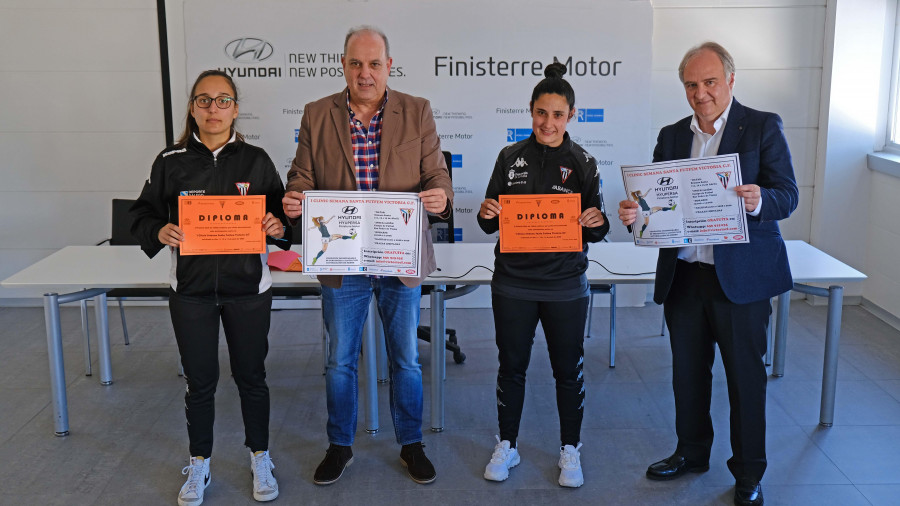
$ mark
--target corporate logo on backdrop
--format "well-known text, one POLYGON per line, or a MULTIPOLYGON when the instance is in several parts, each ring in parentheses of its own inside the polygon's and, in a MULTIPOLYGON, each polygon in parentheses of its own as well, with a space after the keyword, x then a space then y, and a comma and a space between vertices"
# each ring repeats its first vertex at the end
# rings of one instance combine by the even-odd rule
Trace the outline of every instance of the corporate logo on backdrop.
POLYGON ((507 142, 518 142, 529 138, 532 133, 532 129, 528 128, 507 128, 507 142))
POLYGON ((604 122, 604 109, 600 108, 583 108, 577 110, 577 122, 604 122))
MULTIPOLYGON (((434 77, 544 77, 544 59, 530 59, 514 60, 496 59, 492 56, 483 57, 442 55, 434 57, 434 77)), ((552 61, 562 63, 567 67, 567 76, 577 76, 616 77, 621 70, 623 62, 619 60, 599 60, 593 56, 583 59, 577 59, 570 55, 565 61, 553 55, 552 61)))
POLYGON ((443 141, 454 140, 470 140, 473 138, 473 134, 465 133, 456 133, 454 134, 438 134, 439 138, 443 141))
POLYGON ((233 40, 227 44, 224 49, 226 54, 231 60, 241 63, 256 63, 264 61, 273 55, 274 49, 271 43, 263 39, 252 37, 244 37, 233 40))
POLYGON ((451 157, 451 168, 462 168, 463 166, 463 155, 461 154, 452 154, 451 157))
POLYGON ((473 119, 472 115, 464 111, 442 111, 436 108, 432 108, 432 113, 435 120, 448 119, 456 119, 469 120, 473 119))
POLYGON ((529 114, 529 108, 509 108, 497 107, 494 112, 499 115, 520 114, 529 114))

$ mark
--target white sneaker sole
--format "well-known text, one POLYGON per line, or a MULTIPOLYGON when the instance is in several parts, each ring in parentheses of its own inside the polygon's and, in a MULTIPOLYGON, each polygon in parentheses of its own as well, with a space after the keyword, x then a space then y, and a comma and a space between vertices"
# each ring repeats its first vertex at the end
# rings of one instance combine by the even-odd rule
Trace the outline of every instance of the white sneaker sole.
POLYGON ((581 478, 573 480, 565 480, 562 475, 561 475, 558 481, 559 485, 563 487, 577 488, 583 485, 584 481, 583 476, 581 478))
POLYGON ((266 502, 271 501, 277 498, 280 492, 276 489, 273 493, 265 495, 261 495, 254 491, 253 494, 253 498, 258 502, 266 502))
MULTIPOLYGON (((203 497, 199 498, 199 500, 195 501, 186 501, 181 498, 179 493, 177 501, 178 506, 200 506, 203 502, 203 497)), ((204 491, 211 483, 211 475, 204 485, 204 491)))
POLYGON ((504 481, 509 478, 509 470, 517 466, 520 462, 520 457, 518 453, 517 453, 507 466, 502 471, 504 472, 495 474, 493 473, 486 467, 483 477, 487 480, 491 481, 495 481, 499 482, 504 481))

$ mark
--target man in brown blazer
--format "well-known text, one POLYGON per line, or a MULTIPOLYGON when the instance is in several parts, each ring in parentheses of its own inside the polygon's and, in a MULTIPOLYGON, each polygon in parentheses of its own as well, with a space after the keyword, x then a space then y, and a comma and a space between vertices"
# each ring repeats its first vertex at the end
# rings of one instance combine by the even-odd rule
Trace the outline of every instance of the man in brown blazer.
MULTIPOLYGON (((301 122, 298 149, 290 170, 282 208, 292 221, 301 216, 304 190, 418 192, 426 212, 445 216, 450 214, 453 194, 451 182, 441 150, 429 101, 386 88, 392 62, 386 36, 375 27, 352 28, 346 37, 342 62, 347 89, 306 105, 301 122)), ((418 360, 416 329, 418 325, 422 280, 436 268, 430 234, 423 233, 419 277, 319 276, 323 292, 323 314, 331 340, 326 375, 329 447, 313 478, 316 484, 325 485, 336 482, 353 459, 351 447, 355 437, 357 417, 357 366, 363 328, 373 293, 384 325, 391 380, 391 412, 398 443, 402 445, 401 461, 411 478, 420 484, 435 481, 435 469, 423 451, 421 426, 423 397, 421 367, 418 360)), ((429 227, 426 215, 419 218, 424 232, 429 227)))

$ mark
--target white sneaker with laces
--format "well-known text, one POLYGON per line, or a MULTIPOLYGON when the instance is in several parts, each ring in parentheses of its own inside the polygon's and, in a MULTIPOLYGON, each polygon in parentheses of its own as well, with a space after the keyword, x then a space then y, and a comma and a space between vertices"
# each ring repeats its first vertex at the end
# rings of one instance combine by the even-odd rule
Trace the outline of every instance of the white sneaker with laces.
POLYGON ((268 451, 255 452, 251 452, 250 459, 251 474, 253 481, 253 497, 256 501, 263 502, 271 501, 278 497, 279 492, 277 482, 272 473, 274 467, 268 451))
POLYGON ((210 473, 210 459, 201 457, 190 457, 190 464, 182 469, 182 474, 188 476, 187 480, 180 490, 177 501, 179 506, 199 506, 203 501, 205 488, 208 486, 211 480, 210 473))
POLYGON ((582 446, 581 442, 575 447, 568 445, 561 447, 558 465, 561 471, 558 482, 560 486, 567 487, 579 487, 584 484, 584 480, 580 460, 580 452, 578 451, 582 446))
POLYGON ((494 449, 491 460, 487 465, 484 474, 485 479, 493 481, 503 481, 507 479, 509 475, 509 470, 520 463, 520 457, 516 448, 511 448, 509 440, 500 440, 499 436, 495 436, 498 442, 494 449))

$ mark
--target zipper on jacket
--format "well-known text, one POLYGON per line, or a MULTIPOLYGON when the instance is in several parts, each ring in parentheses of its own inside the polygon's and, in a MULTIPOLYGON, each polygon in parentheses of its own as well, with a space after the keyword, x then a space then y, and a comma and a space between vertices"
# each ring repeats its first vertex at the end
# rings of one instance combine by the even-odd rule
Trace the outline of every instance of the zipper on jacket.
MULTIPOLYGON (((219 255, 216 255, 215 258, 214 281, 214 293, 215 301, 216 305, 219 305, 219 295, 218 291, 219 273, 219 255)), ((213 183, 217 183, 217 157, 213 154, 213 183)), ((225 192, 220 192, 223 194, 225 192)))
POLYGON ((547 156, 548 146, 540 144, 541 149, 540 152, 540 161, 538 174, 537 179, 537 186, 534 190, 538 193, 544 193, 544 187, 543 183, 544 175, 544 167, 546 156, 547 156))

